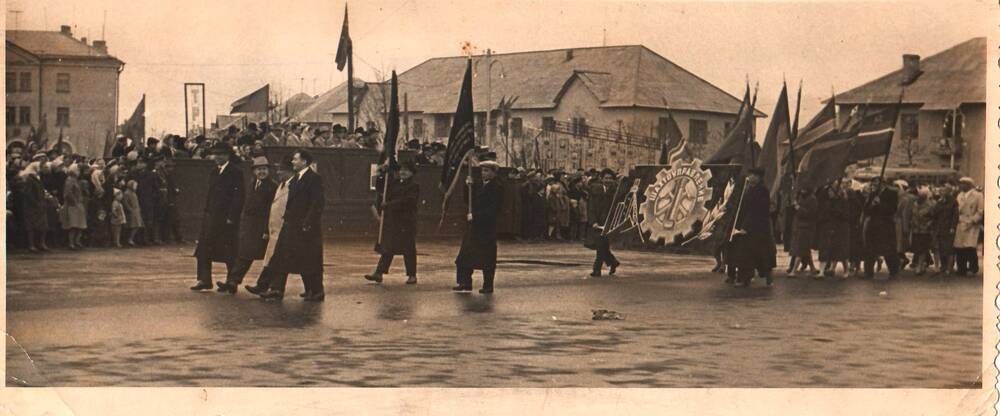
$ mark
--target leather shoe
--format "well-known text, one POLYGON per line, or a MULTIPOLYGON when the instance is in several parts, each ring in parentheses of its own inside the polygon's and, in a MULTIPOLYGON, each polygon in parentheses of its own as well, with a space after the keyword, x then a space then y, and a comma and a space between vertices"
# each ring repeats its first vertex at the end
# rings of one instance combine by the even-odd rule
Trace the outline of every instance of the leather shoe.
POLYGON ((200 282, 194 286, 190 287, 191 291, 196 291, 209 290, 213 288, 212 284, 208 282, 200 282))
POLYGON ((376 283, 380 283, 383 281, 383 277, 381 273, 372 273, 374 274, 366 275, 364 277, 365 279, 376 283))
POLYGON ((413 285, 417 284, 417 280, 416 276, 409 276, 405 284, 412 285, 413 285))
POLYGON ((283 299, 284 293, 279 291, 273 290, 269 290, 258 295, 263 299, 266 300, 279 300, 283 299))
POLYGON ((452 288, 452 291, 457 292, 471 292, 473 288, 459 285, 452 288))
POLYGON ((599 272, 592 272, 589 276, 595 278, 600 277, 603 275, 599 272))
POLYGON ((479 290, 480 295, 481 294, 492 294, 493 292, 493 288, 483 288, 479 290))
POLYGON ((235 294, 237 290, 237 286, 224 282, 216 282, 217 288, 217 292, 223 293, 227 292, 231 294, 235 294))
POLYGON ((310 295, 304 298, 304 301, 311 302, 323 302, 325 299, 325 293, 321 292, 317 292, 317 293, 310 294, 310 295))
POLYGON ((267 289, 256 287, 258 286, 245 285, 245 290, 250 293, 255 295, 259 295, 265 292, 266 290, 267 289))
POLYGON ((609 271, 609 275, 611 276, 615 275, 617 269, 620 264, 613 264, 615 265, 611 265, 609 271))

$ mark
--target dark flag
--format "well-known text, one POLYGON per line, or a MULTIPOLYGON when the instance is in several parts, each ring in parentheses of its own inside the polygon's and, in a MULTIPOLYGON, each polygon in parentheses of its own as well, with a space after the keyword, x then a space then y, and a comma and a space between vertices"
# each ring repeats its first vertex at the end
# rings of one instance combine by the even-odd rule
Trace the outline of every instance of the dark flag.
POLYGON ((778 192, 781 174, 778 144, 791 139, 790 117, 788 105, 787 86, 783 85, 764 140, 760 153, 756 162, 756 166, 764 169, 763 183, 769 190, 772 197, 778 192))
POLYGON ((883 108, 877 111, 867 111, 861 119, 850 156, 851 162, 880 157, 888 157, 891 147, 901 105, 902 94, 897 104, 883 108))
POLYGON ((133 112, 133 114, 127 119, 122 128, 122 132, 125 136, 134 140, 137 145, 140 143, 145 143, 145 95, 143 94, 142 98, 133 112))
POLYGON ((797 180, 800 189, 817 189, 832 181, 844 176, 845 168, 850 164, 849 157, 851 152, 852 138, 836 138, 813 146, 802 158, 799 164, 799 170, 797 180))
POLYGON ((269 109, 269 84, 268 84, 250 94, 235 101, 231 105, 231 109, 230 114, 237 113, 266 113, 269 109))
POLYGON ((716 152, 708 159, 706 163, 711 164, 724 164, 729 163, 734 158, 743 154, 746 149, 747 142, 751 140, 753 127, 753 106, 751 100, 749 83, 746 90, 735 125, 728 133, 722 144, 716 152))
POLYGON ((395 165, 397 142, 400 125, 399 120, 400 116, 398 100, 398 82, 396 72, 392 70, 390 85, 390 105, 388 115, 386 121, 386 130, 383 142, 383 149, 379 158, 379 164, 385 163, 388 159, 391 165, 395 165))
POLYGON ((836 124, 836 105, 835 101, 832 97, 821 110, 813 118, 804 128, 794 130, 796 135, 794 144, 796 153, 799 159, 814 146, 832 138, 834 133, 838 131, 836 124))
POLYGON ((459 176, 459 170, 466 158, 475 149, 475 133, 472 91, 472 61, 470 57, 467 62, 467 67, 464 75, 457 106, 453 119, 442 170, 440 186, 445 192, 442 208, 442 221, 448 200, 459 176))
POLYGON ((667 139, 662 143, 659 158, 659 165, 665 165, 670 164, 683 150, 686 141, 676 121, 668 108, 667 112, 666 125, 659 128, 664 129, 663 133, 667 139))
POLYGON ((338 71, 342 71, 347 63, 352 51, 352 41, 349 34, 348 15, 348 11, 345 3, 345 12, 343 24, 335 59, 338 71))

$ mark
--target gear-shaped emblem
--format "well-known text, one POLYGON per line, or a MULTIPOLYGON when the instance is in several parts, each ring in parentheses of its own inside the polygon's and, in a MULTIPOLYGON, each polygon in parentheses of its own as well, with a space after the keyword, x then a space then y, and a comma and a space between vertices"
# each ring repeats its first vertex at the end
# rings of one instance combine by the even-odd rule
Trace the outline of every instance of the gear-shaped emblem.
POLYGON ((711 188, 707 185, 712 176, 710 171, 702 169, 700 160, 695 159, 691 162, 675 161, 670 169, 662 169, 656 176, 656 180, 647 186, 644 193, 645 201, 640 204, 640 212, 643 217, 640 223, 641 230, 650 232, 650 240, 654 241, 662 238, 668 243, 672 241, 674 234, 687 234, 695 223, 706 215, 705 202, 711 198, 711 188))

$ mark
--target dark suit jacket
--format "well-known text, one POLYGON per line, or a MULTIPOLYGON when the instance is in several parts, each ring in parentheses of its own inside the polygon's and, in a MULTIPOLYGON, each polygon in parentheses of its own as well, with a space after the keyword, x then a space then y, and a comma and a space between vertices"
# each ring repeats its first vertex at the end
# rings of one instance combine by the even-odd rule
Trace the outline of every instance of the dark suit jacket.
POLYGON ((238 247, 238 233, 240 221, 240 214, 244 201, 244 179, 242 171, 235 162, 230 162, 220 175, 217 167, 212 170, 209 180, 209 185, 203 217, 199 241, 195 256, 218 262, 230 262, 236 259, 238 247))
POLYGON ((755 268, 759 270, 769 270, 775 266, 776 249, 770 224, 770 194, 765 186, 759 184, 748 188, 743 196, 743 202, 736 219, 736 229, 745 230, 746 234, 734 236, 731 248, 729 252, 729 264, 740 268, 755 268))
POLYGON ((244 207, 241 222, 239 245, 239 258, 259 260, 263 259, 266 251, 267 240, 262 237, 267 234, 271 203, 278 185, 269 178, 262 180, 260 186, 255 190, 257 179, 253 178, 250 183, 244 207))
POLYGON ((276 272, 302 274, 321 273, 323 268, 322 213, 325 203, 323 182, 320 175, 310 169, 299 179, 293 179, 289 186, 289 193, 282 226, 269 267, 276 272))
POLYGON ((390 181, 384 214, 382 237, 382 241, 379 252, 385 254, 402 254, 415 253, 415 240, 420 190, 418 185, 412 178, 406 182, 390 181))

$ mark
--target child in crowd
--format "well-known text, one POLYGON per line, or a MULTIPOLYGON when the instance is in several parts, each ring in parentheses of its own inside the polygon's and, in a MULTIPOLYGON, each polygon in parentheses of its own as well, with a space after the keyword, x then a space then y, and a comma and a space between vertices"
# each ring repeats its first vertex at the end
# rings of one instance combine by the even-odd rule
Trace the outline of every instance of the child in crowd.
POLYGON ((114 189, 113 200, 111 206, 111 216, 110 221, 111 225, 112 241, 113 245, 117 248, 121 248, 121 235, 122 227, 126 222, 126 214, 122 203, 123 197, 123 193, 118 189, 114 189))
POLYGON ((127 181, 124 193, 124 209, 126 213, 127 245, 132 246, 136 246, 134 238, 138 231, 144 227, 139 204, 136 192, 138 183, 134 180, 127 181))

